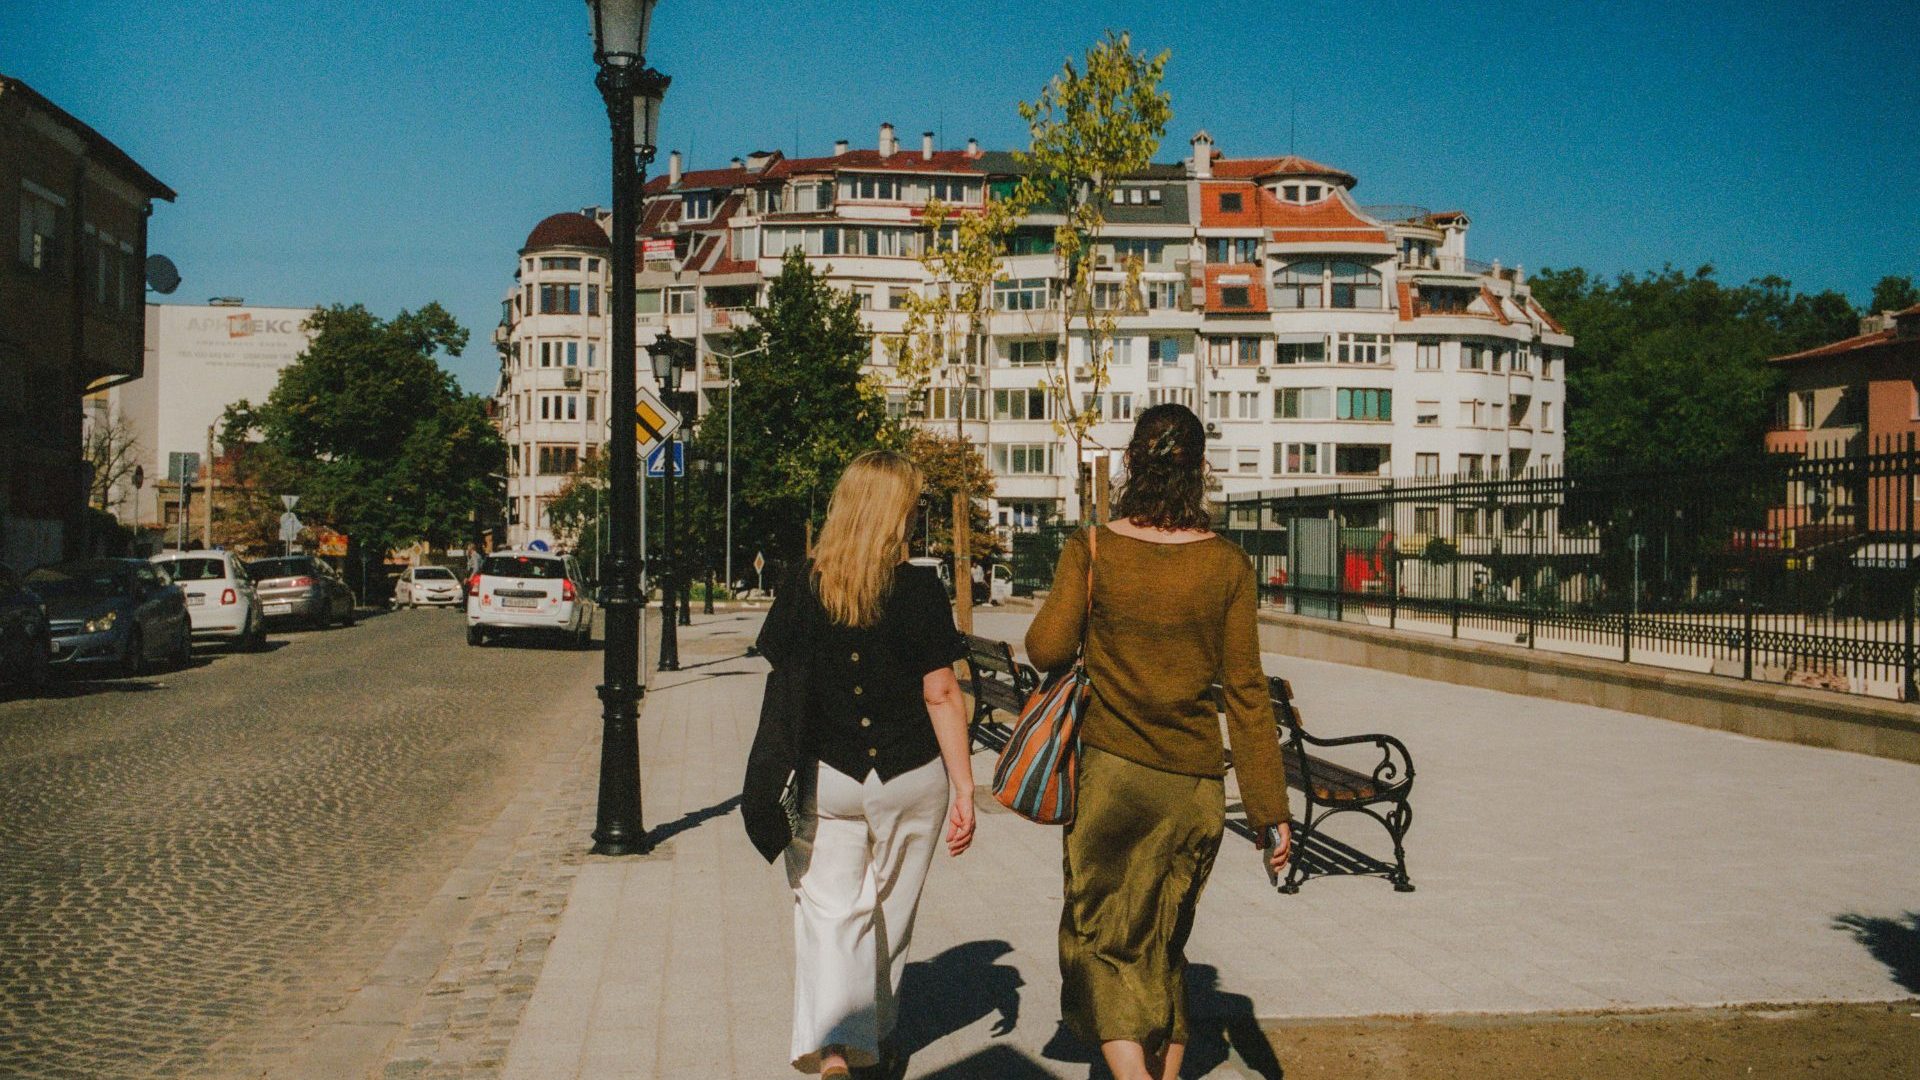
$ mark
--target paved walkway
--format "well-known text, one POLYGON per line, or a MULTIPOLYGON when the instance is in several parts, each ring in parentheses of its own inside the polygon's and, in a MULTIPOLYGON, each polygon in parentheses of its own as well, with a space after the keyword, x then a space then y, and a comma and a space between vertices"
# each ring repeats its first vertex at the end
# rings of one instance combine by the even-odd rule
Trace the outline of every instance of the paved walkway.
MULTIPOLYGON (((1267 668, 1291 678, 1310 726, 1327 735, 1386 729, 1410 744, 1419 772, 1409 861, 1418 892, 1398 895, 1379 879, 1313 880, 1295 897, 1274 894, 1250 849, 1230 836, 1203 903, 1190 953, 1201 982, 1196 1014, 1272 1018, 1448 1012, 1635 1008, 1762 1001, 1891 1000, 1911 995, 1867 945, 1899 941, 1903 914, 1920 906, 1920 863, 1910 852, 1920 801, 1920 766, 1748 738, 1612 712, 1268 654, 1267 668)), ((494 1052, 463 1067, 418 1038, 389 1061, 388 1075, 683 1078, 785 1076, 791 984, 790 899, 778 870, 765 865, 746 843, 733 805, 761 691, 764 662, 741 657, 759 616, 717 614, 682 638, 688 669, 655 682, 641 722, 647 823, 671 835, 654 856, 621 860, 569 856, 570 891, 556 929, 544 928, 530 948, 546 955, 513 1031, 475 1031, 469 1038, 494 1052)), ((1000 812, 985 793, 976 849, 957 860, 938 858, 923 905, 907 992, 914 1076, 1085 1077, 1085 1052, 1057 1037, 1058 834, 1000 812)), ((984 612, 979 631, 1018 642, 1028 616, 984 612)), ((502 952, 495 963, 522 998, 529 968, 502 952)), ((1207 1076, 1248 1075, 1230 1058, 1207 1076)))

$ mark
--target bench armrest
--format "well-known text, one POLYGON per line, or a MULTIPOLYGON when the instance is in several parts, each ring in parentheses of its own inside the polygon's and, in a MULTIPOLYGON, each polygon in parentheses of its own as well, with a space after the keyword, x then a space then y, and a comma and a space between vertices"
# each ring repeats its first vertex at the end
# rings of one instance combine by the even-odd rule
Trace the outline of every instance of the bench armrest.
POLYGON ((1370 744, 1381 750, 1381 758, 1371 769, 1371 778, 1382 788, 1410 784, 1415 772, 1409 751, 1399 739, 1385 734, 1367 734, 1339 737, 1321 737, 1310 734, 1297 726, 1281 722, 1279 726, 1283 748, 1291 741, 1306 770, 1311 770, 1312 757, 1304 752, 1306 748, 1324 748, 1370 744))

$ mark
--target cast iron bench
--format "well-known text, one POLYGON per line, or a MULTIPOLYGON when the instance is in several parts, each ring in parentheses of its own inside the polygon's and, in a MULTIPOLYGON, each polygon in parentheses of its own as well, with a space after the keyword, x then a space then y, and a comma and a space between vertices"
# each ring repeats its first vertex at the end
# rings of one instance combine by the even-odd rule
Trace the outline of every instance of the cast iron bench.
POLYGON ((994 719, 994 712, 1001 711, 1016 719, 1039 680, 1037 672, 1032 668, 1015 660, 1009 643, 967 634, 968 651, 967 659, 974 704, 970 725, 970 738, 982 745, 996 750, 1003 748, 1012 729, 1005 723, 994 719))
MULTIPOLYGON (((1400 740, 1386 734, 1366 734, 1325 739, 1307 732, 1294 703, 1290 683, 1280 676, 1267 677, 1288 785, 1304 794, 1304 806, 1295 806, 1293 857, 1278 891, 1297 894, 1300 884, 1313 876, 1382 875, 1401 893, 1415 890, 1406 868, 1404 839, 1413 819, 1409 799, 1415 772, 1409 751, 1400 740), (1379 859, 1326 834, 1325 825, 1331 817, 1347 813, 1363 814, 1382 824, 1393 844, 1392 862, 1379 859), (1365 770, 1332 760, 1324 752, 1330 748, 1370 745, 1381 755, 1365 770)), ((1251 839, 1252 831, 1237 821, 1233 828, 1251 839)))

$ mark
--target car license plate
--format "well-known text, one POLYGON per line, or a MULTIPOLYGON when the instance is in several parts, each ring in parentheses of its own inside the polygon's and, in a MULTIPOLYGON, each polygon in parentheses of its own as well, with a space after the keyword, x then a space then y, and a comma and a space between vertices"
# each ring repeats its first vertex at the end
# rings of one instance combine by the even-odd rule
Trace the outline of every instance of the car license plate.
POLYGON ((264 605, 264 613, 268 615, 287 614, 291 613, 291 603, 269 603, 264 605))
POLYGON ((510 608, 536 608, 540 600, 533 598, 503 597, 501 601, 503 607, 510 608))
POLYGON ((190 606, 202 606, 205 602, 205 596, 195 594, 191 594, 186 597, 186 603, 190 606))

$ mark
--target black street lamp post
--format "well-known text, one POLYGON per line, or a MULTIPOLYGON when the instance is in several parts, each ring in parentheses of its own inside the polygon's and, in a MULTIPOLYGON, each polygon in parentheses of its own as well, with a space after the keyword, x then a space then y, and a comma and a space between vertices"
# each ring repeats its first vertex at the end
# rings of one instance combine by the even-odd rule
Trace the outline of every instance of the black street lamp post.
POLYGON ((610 552, 603 674, 603 740, 593 853, 608 855, 643 854, 651 847, 642 824, 637 731, 640 637, 639 630, 637 496, 637 441, 631 418, 635 415, 637 391, 635 245, 644 167, 655 155, 660 103, 670 79, 644 66, 644 51, 656 0, 588 0, 594 37, 597 85, 608 112, 612 138, 611 319, 611 385, 609 463, 610 552))
MULTIPOLYGON (((679 670, 677 625, 688 625, 685 616, 686 597, 675 593, 682 570, 677 553, 677 535, 675 525, 675 484, 678 467, 677 438, 670 437, 663 448, 663 536, 659 575, 662 594, 662 622, 659 671, 679 670), (676 605, 682 617, 676 619, 676 605)), ((651 351, 652 367, 660 388, 663 403, 680 413, 683 427, 693 423, 697 394, 683 395, 678 391, 681 369, 689 365, 692 343, 662 336, 655 341, 651 351)))
MULTIPOLYGON (((725 462, 703 454, 690 462, 690 468, 703 478, 704 491, 703 498, 711 511, 719 511, 718 484, 725 473, 725 462)), ((705 584, 703 614, 714 614, 715 564, 712 548, 712 535, 710 522, 701 545, 702 570, 705 584)))

